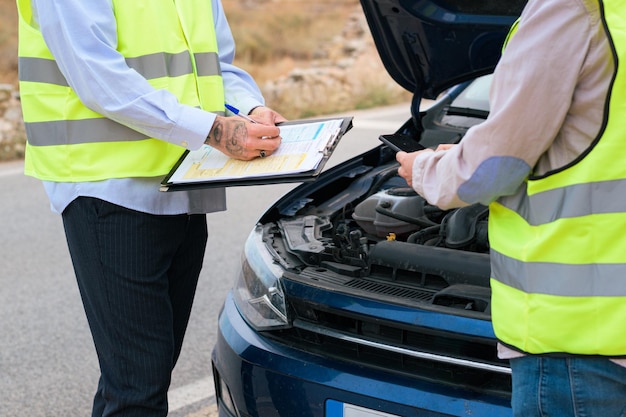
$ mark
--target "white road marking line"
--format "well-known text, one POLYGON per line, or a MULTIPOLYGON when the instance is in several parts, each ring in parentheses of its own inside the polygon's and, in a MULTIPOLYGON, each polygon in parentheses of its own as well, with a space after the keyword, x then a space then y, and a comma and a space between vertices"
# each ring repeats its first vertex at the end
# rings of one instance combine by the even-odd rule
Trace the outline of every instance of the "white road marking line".
POLYGON ((215 391, 213 381, 213 377, 209 375, 209 377, 199 380, 187 385, 172 390, 168 393, 169 411, 175 411, 192 404, 211 397, 215 395, 215 391))

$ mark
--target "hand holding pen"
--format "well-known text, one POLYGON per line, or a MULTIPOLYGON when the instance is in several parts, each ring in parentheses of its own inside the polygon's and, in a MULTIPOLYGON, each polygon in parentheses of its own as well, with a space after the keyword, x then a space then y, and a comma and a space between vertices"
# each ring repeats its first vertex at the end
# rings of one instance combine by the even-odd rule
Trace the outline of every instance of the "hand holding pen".
POLYGON ((288 120, 275 111, 269 108, 264 106, 260 106, 253 108, 249 115, 242 114, 240 110, 233 106, 225 103, 225 107, 234 114, 247 120, 253 123, 258 123, 268 125, 276 125, 286 121, 288 120), (254 120, 252 117, 249 116, 254 116, 254 120))
MULTIPOLYGON (((281 141, 279 128, 273 124, 266 124, 261 122, 268 119, 266 118, 255 120, 251 118, 249 123, 243 123, 236 118, 248 119, 236 109, 232 106, 226 106, 229 110, 239 117, 231 117, 217 116, 206 139, 205 143, 219 150, 226 155, 233 158, 243 160, 251 160, 259 157, 263 158, 272 154, 279 146, 281 141)), ((272 110, 265 108, 278 117, 282 117, 272 110)))
POLYGON ((240 110, 235 107, 228 104, 225 104, 226 109, 227 109, 234 114, 246 120, 251 123, 257 123, 257 121, 256 121, 247 115, 244 114, 240 112, 240 110))

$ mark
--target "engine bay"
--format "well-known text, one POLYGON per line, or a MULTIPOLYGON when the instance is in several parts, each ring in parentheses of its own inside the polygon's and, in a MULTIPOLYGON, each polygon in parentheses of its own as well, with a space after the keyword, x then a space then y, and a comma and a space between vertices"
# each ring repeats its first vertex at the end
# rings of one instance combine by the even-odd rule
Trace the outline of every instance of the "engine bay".
POLYGON ((332 184, 325 186, 325 190, 292 203, 288 211, 293 215, 283 216, 266 229, 266 240, 290 272, 296 274, 315 276, 314 281, 342 277, 354 287, 371 288, 370 297, 382 296, 400 303, 406 303, 405 294, 409 294, 412 302, 461 310, 486 319, 490 318, 489 259, 489 246, 487 232, 488 207, 478 204, 452 210, 443 210, 430 204, 407 185, 397 174, 397 164, 393 162, 381 165, 358 177, 341 191, 328 192, 328 187, 335 189, 332 184), (322 194, 327 200, 319 200, 322 194), (416 290, 422 295, 414 296, 416 290))

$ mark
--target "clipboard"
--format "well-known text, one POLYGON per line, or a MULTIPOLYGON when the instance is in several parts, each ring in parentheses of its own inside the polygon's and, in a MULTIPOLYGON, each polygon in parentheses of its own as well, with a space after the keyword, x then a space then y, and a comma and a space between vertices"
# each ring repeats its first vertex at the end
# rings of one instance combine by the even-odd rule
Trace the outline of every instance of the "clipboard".
POLYGON ((207 145, 196 151, 186 150, 161 183, 160 190, 164 192, 219 187, 228 187, 295 182, 305 182, 314 181, 323 169, 342 136, 352 128, 352 117, 337 117, 335 118, 311 119, 290 121, 279 124, 283 141, 277 151, 265 158, 257 158, 251 161, 242 161, 229 158, 217 150, 207 145))

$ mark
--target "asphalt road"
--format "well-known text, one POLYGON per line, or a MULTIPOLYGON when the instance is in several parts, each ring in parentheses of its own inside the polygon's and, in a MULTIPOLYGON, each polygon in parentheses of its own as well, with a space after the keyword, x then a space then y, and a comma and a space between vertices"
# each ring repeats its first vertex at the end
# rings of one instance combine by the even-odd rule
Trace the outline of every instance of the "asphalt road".
MULTIPOLYGON (((90 415, 91 401, 99 375, 97 361, 73 274, 60 217, 50 211, 47 198, 39 181, 23 175, 23 162, 0 163, 0 417, 74 417, 90 415)), ((295 184, 234 187, 227 190, 228 211, 208 215, 209 235, 204 268, 200 280, 194 307, 180 360, 174 372, 170 395, 170 416, 204 417, 214 415, 214 395, 210 365, 211 350, 216 338, 216 321, 222 302, 234 279, 243 242, 262 211, 295 184)), ((378 134, 394 132, 409 116, 409 104, 355 112, 354 127, 340 142, 328 165, 332 166, 377 144, 378 134)))

